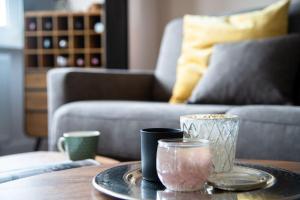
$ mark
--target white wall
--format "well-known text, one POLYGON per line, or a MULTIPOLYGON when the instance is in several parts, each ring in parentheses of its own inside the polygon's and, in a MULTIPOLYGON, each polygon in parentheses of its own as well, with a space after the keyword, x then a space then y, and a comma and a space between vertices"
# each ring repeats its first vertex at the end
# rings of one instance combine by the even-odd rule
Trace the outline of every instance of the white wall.
POLYGON ((149 0, 129 0, 129 48, 130 60, 129 64, 131 69, 136 69, 140 68, 147 69, 154 69, 158 53, 161 38, 165 24, 172 19, 183 16, 185 14, 202 14, 211 15, 231 12, 234 11, 242 10, 264 6, 277 1, 278 0, 221 0, 149 0))
POLYGON ((28 151, 32 151, 34 142, 32 139, 27 138, 24 132, 24 120, 23 116, 24 110, 23 102, 24 96, 23 89, 23 53, 22 49, 23 45, 23 8, 22 1, 16 0, 9 0, 7 6, 8 14, 7 16, 8 22, 6 26, 0 28, 0 155, 28 151))
POLYGON ((22 50, 18 49, 4 49, 0 47, 0 155, 29 151, 33 151, 33 140, 28 138, 24 132, 24 120, 23 116, 24 110, 23 101, 24 97, 23 88, 23 54, 22 50))
POLYGON ((163 32, 163 28, 167 22, 174 18, 181 16, 187 12, 198 13, 195 5, 198 0, 129 0, 129 65, 131 69, 154 69, 156 62, 160 44, 161 38, 163 32))
POLYGON ((68 5, 70 10, 75 11, 85 11, 94 3, 102 3, 105 1, 103 0, 68 0, 68 5))
POLYGON ((129 29, 129 56, 130 64, 131 68, 137 68, 152 69, 154 66, 154 60, 156 60, 158 49, 160 37, 159 22, 159 10, 158 12, 159 4, 159 0, 128 0, 129 8, 129 29))
POLYGON ((234 11, 243 10, 251 8, 255 8, 265 6, 274 2, 279 1, 277 0, 259 0, 261 1, 255 0, 226 0, 222 1, 218 0, 200 0, 198 5, 201 7, 201 12, 204 14, 218 14, 218 13, 234 11))

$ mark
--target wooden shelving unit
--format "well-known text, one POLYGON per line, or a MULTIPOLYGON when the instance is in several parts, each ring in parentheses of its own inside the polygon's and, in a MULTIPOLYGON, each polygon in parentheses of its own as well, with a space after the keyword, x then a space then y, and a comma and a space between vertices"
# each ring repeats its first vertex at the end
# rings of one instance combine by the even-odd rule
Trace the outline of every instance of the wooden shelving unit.
POLYGON ((25 82, 25 130, 28 135, 40 137, 47 136, 47 115, 46 74, 48 69, 60 67, 101 67, 105 65, 105 48, 104 43, 105 39, 104 20, 104 8, 97 12, 58 12, 54 11, 36 12, 29 12, 25 13, 25 42, 24 46, 25 82))

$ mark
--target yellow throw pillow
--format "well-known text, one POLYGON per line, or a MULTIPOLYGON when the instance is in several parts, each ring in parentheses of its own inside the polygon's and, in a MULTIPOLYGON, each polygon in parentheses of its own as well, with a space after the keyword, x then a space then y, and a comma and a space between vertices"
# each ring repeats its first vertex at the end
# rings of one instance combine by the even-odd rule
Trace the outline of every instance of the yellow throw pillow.
POLYGON ((183 40, 181 56, 179 56, 177 70, 176 81, 170 101, 170 103, 183 103, 187 101, 197 83, 203 76, 207 68, 213 45, 220 43, 244 40, 249 39, 254 39, 278 36, 283 35, 287 33, 288 14, 289 0, 282 0, 271 5, 260 11, 255 11, 246 13, 220 17, 200 16, 185 15, 183 23, 183 40))

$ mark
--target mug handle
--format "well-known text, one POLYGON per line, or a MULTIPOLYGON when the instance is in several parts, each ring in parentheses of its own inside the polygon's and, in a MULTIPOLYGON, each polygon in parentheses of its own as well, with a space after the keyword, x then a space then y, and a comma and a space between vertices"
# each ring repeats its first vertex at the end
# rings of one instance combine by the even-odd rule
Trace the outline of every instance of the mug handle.
POLYGON ((65 138, 64 137, 60 137, 57 144, 57 147, 60 152, 65 152, 65 138))

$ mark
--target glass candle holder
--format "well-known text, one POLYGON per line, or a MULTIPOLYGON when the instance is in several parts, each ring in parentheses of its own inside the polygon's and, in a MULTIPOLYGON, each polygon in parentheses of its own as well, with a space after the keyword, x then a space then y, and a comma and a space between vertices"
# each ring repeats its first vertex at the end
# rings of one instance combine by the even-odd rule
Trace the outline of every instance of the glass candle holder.
POLYGON ((226 114, 195 114, 193 115, 180 116, 180 120, 181 130, 184 130, 184 139, 206 139, 210 141, 213 157, 213 161, 215 173, 223 173, 230 172, 233 167, 234 163, 236 149, 236 145, 238 133, 238 125, 239 121, 238 116, 234 115, 226 114))
POLYGON ((212 172, 213 171, 212 156, 210 149, 209 140, 185 140, 181 138, 179 139, 167 139, 159 140, 158 143, 156 167, 159 179, 167 189, 174 191, 194 191, 201 190, 212 172))

